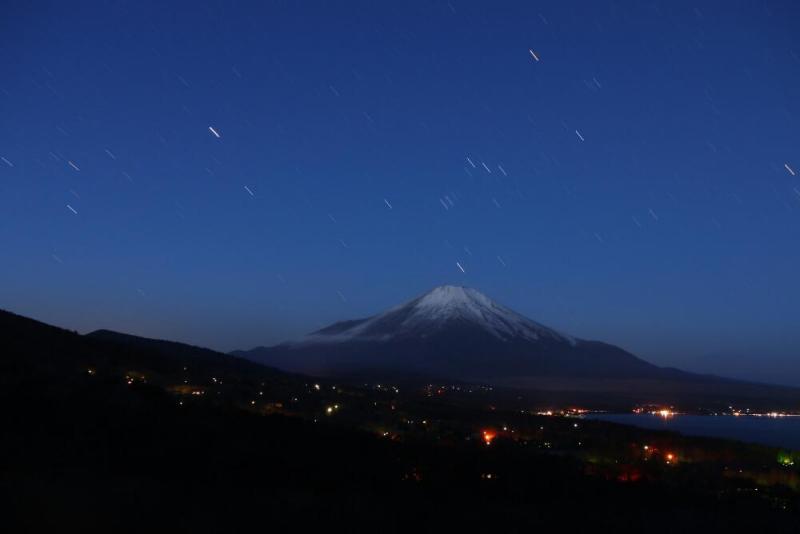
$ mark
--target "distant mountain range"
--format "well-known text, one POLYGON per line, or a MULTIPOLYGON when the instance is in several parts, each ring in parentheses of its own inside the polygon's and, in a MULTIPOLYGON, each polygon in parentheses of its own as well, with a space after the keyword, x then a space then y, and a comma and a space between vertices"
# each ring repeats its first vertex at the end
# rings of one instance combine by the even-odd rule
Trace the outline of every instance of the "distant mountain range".
POLYGON ((706 377, 653 365, 614 345, 575 338, 538 323, 496 302, 475 289, 448 285, 438 287, 405 303, 368 318, 339 322, 312 333, 300 340, 271 347, 260 347, 247 351, 235 351, 236 355, 286 370, 329 376, 346 375, 413 375, 489 383, 500 383, 532 377, 695 380, 706 377))
POLYGON ((376 379, 409 384, 472 382, 499 386, 514 399, 522 388, 527 400, 538 405, 579 405, 612 410, 629 409, 633 404, 652 403, 678 404, 688 409, 727 408, 730 404, 765 409, 796 409, 800 404, 800 388, 751 383, 657 367, 619 348, 607 344, 577 339, 543 326, 491 301, 479 292, 468 288, 444 286, 371 318, 337 323, 314 333, 297 342, 229 354, 180 343, 144 338, 102 329, 83 335, 0 310, 0 386, 12 389, 28 378, 40 381, 50 390, 74 388, 73 380, 91 367, 102 374, 136 371, 147 374, 150 382, 181 383, 187 378, 217 376, 228 384, 247 382, 266 384, 275 392, 289 392, 307 383, 310 378, 290 371, 360 383, 376 379))

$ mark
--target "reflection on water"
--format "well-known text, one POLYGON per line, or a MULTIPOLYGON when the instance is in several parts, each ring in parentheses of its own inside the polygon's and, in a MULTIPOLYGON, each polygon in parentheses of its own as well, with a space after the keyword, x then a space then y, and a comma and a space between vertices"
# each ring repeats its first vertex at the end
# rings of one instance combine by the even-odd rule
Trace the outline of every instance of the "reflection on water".
POLYGON ((675 431, 688 435, 718 437, 800 450, 800 417, 751 417, 684 415, 670 414, 670 417, 664 417, 659 414, 603 414, 593 413, 584 417, 647 428, 675 431))

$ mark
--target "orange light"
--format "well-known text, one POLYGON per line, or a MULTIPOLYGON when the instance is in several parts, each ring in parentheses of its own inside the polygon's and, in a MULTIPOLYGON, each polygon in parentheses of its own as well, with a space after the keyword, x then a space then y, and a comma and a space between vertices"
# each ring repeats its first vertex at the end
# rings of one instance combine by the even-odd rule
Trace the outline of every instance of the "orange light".
POLYGON ((497 433, 491 430, 484 430, 482 434, 484 442, 485 442, 487 446, 490 445, 495 438, 497 433))

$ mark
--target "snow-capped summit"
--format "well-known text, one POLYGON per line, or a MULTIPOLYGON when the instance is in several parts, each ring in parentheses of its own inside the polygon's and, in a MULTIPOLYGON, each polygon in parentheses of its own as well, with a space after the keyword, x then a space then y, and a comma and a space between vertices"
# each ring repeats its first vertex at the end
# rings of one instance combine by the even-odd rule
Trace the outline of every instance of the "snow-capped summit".
POLYGON ((476 289, 460 286, 442 285, 401 305, 367 319, 338 323, 313 333, 302 341, 306 343, 341 341, 349 341, 354 339, 387 341, 393 339, 412 337, 424 338, 449 326, 472 327, 480 329, 501 340, 507 341, 516 338, 537 341, 544 338, 575 344, 574 339, 533 321, 494 301, 476 289))
POLYGON ((433 289, 405 303, 368 318, 342 321, 312 333, 300 340, 271 347, 260 347, 235 354, 286 370, 333 376, 386 377, 413 376, 501 383, 505 381, 546 376, 554 377, 611 378, 651 378, 664 376, 671 372, 655 366, 613 345, 570 337, 534 321, 496 302, 477 290, 459 286, 445 285, 433 289))

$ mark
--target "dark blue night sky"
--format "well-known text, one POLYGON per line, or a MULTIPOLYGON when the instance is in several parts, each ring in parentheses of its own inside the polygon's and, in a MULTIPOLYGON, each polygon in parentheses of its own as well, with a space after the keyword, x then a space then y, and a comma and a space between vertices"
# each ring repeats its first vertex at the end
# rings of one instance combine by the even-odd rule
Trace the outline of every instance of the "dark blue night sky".
POLYGON ((800 4, 793 2, 450 2, 19 2, 5 3, 0 29, 3 70, 0 79, 0 244, 0 307, 81 332, 103 327, 230 350, 281 341, 339 319, 366 316, 444 283, 472 286, 540 322, 578 336, 612 342, 659 364, 746 378, 800 384, 800 49, 800 4))

